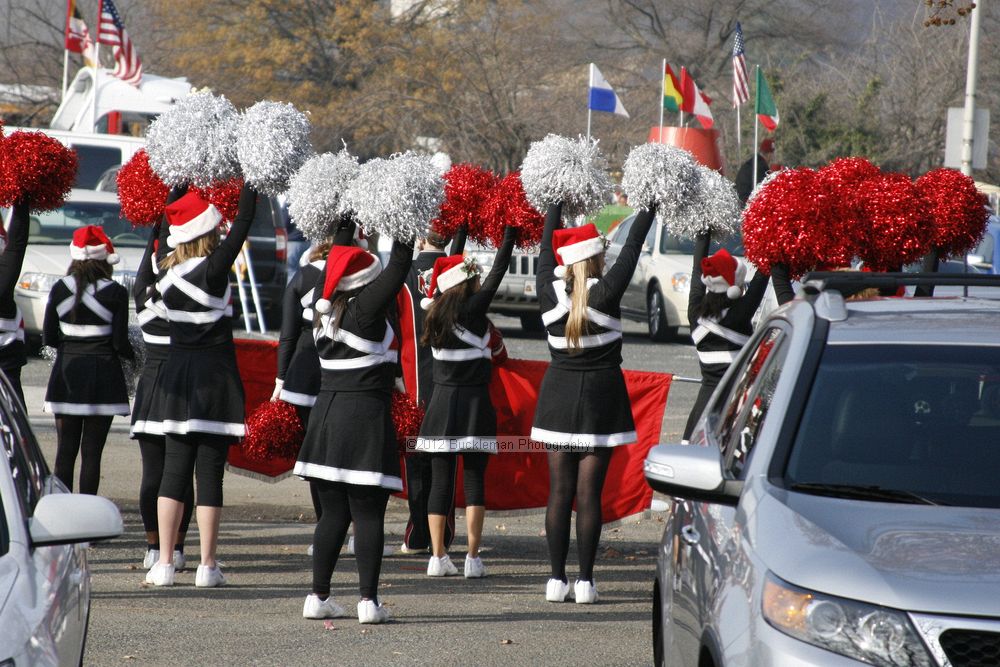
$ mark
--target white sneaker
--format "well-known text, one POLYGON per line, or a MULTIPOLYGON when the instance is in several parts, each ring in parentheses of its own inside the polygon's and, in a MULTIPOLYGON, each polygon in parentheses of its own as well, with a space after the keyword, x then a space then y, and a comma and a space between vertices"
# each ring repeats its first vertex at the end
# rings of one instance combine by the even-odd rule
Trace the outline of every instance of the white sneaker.
POLYGON ((317 594, 309 594, 305 600, 303 611, 303 617, 310 619, 320 619, 341 617, 345 614, 345 610, 333 600, 332 596, 328 596, 326 600, 321 600, 317 594))
POLYGON ((159 558, 159 550, 155 549, 147 548, 143 562, 143 568, 149 570, 152 566, 158 562, 159 558))
POLYGON ((196 587, 217 587, 225 584, 226 582, 221 570, 218 565, 213 566, 199 565, 196 572, 195 583, 196 587))
POLYGON ((480 578, 485 576, 485 569, 480 557, 472 557, 466 555, 464 566, 464 576, 467 578, 480 578))
POLYGON ((311 557, 314 553, 314 545, 310 544, 307 549, 306 554, 311 557))
POLYGON ((360 624, 378 624, 383 623, 389 620, 389 612, 383 605, 372 600, 360 600, 357 606, 358 618, 360 624))
POLYGON ((598 593, 595 584, 591 581, 578 581, 575 582, 574 595, 576 603, 583 604, 595 604, 598 600, 598 593))
POLYGON ((403 555, 425 554, 429 551, 426 547, 421 549, 408 547, 405 542, 398 547, 397 552, 403 555))
POLYGON ((183 552, 178 550, 174 550, 173 555, 173 563, 175 570, 179 572, 184 570, 186 565, 186 558, 183 552))
POLYGON ((546 600, 550 602, 564 602, 569 593, 570 589, 569 584, 558 579, 549 579, 546 588, 546 600))
POLYGON ((456 567, 451 561, 449 556, 446 554, 439 558, 431 555, 428 564, 427 575, 433 577, 440 577, 457 575, 458 571, 456 567))
POLYGON ((164 564, 155 562, 146 575, 145 579, 146 583, 156 586, 174 586, 174 580, 175 570, 173 564, 164 564))

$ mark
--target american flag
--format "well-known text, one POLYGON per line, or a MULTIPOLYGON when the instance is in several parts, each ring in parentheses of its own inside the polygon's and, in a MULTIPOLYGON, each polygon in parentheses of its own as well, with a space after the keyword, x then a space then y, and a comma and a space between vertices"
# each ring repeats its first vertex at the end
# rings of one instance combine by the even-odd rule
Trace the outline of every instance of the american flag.
POLYGON ((739 22, 737 22, 735 32, 733 52, 733 90, 734 106, 739 107, 746 103, 749 99, 749 89, 748 72, 745 57, 743 33, 739 22))
POLYGON ((101 8, 97 39, 98 43, 112 45, 115 64, 113 75, 132 85, 138 86, 142 79, 142 63, 127 33, 113 0, 101 0, 101 8))

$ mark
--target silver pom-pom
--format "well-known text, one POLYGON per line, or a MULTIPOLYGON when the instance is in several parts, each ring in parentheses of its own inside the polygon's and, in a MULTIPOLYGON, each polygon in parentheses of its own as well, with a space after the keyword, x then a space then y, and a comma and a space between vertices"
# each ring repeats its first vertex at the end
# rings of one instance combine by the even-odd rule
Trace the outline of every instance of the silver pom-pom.
POLYGON ((359 172, 358 159, 344 150, 337 153, 324 153, 311 158, 294 174, 288 188, 289 214, 295 225, 310 242, 319 243, 333 234, 343 212, 340 208, 340 202, 349 185, 359 172))
POLYGON ((51 346, 46 345, 41 347, 40 352, 40 356, 48 362, 50 366, 54 364, 56 357, 58 352, 56 348, 51 346))
POLYGON ((608 203, 612 185, 608 176, 606 160, 598 150, 597 141, 580 137, 576 140, 551 134, 544 139, 531 144, 521 167, 521 179, 528 201, 543 215, 550 204, 562 202, 564 215, 571 217, 596 211, 608 203))
POLYGON ((134 398, 137 383, 146 362, 147 355, 146 344, 139 326, 132 324, 128 325, 128 337, 134 353, 134 359, 129 359, 121 358, 122 369, 126 384, 127 391, 130 398, 134 398))
POLYGON ((741 205, 733 184, 717 171, 698 164, 699 180, 699 187, 689 204, 679 213, 666 221, 670 232, 681 237, 694 238, 697 234, 711 231, 713 238, 720 239, 734 235, 740 228, 741 205))
POLYGON ((403 242, 412 242, 415 238, 425 236, 432 220, 438 216, 444 196, 444 179, 429 157, 407 152, 386 159, 376 158, 361 165, 358 175, 351 183, 341 201, 341 210, 354 210, 360 226, 370 235, 378 233, 403 242))
POLYGON ((290 179, 315 152, 310 137, 311 126, 307 116, 290 104, 270 101, 261 101, 246 110, 240 121, 235 145, 236 153, 246 181, 259 192, 273 197, 287 190, 290 179))
POLYGON ((655 143, 647 143, 631 149, 623 165, 623 175, 621 184, 631 206, 639 208, 646 208, 655 203, 658 215, 664 223, 671 225, 693 201, 700 189, 698 165, 692 155, 687 151, 670 145, 655 143))
POLYGON ((223 96, 216 96, 209 92, 197 92, 184 97, 157 118, 148 128, 146 149, 151 167, 164 183, 171 187, 192 184, 202 188, 240 175, 235 149, 235 143, 239 116, 234 106, 223 96))
POLYGON ((443 175, 448 172, 452 165, 452 160, 448 154, 440 151, 438 151, 431 156, 431 160, 435 167, 438 169, 439 173, 443 175))

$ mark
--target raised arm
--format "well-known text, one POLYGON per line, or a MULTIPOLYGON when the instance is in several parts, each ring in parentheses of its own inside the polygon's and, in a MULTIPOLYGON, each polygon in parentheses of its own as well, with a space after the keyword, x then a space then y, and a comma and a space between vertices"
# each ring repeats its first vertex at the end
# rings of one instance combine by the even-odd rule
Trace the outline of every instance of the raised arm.
POLYGON ((227 236, 211 254, 206 261, 207 266, 206 275, 209 281, 228 280, 228 275, 247 237, 256 212, 257 192, 252 187, 245 183, 240 193, 238 211, 227 236))
POLYGON ((467 227, 464 225, 459 228, 452 243, 450 255, 463 254, 467 238, 467 227))
POLYGON ((0 256, 0 316, 12 316, 16 309, 14 298, 14 290, 21 272, 29 235, 29 214, 30 204, 26 196, 15 204, 12 213, 10 224, 7 230, 7 247, 0 256))
POLYGON ((540 245, 538 269, 536 277, 536 291, 540 291, 541 286, 550 284, 555 278, 554 273, 557 262, 552 246, 552 239, 555 230, 561 227, 562 202, 548 206, 540 245))
POLYGON ((688 318, 692 328, 696 325, 697 315, 701 308, 701 304, 704 298, 706 289, 701 279, 701 262, 707 256, 711 241, 710 232, 705 232, 697 235, 694 246, 692 270, 689 285, 688 312, 688 318))
POLYGON ((644 241, 655 218, 656 210, 655 204, 648 208, 640 210, 633 223, 628 236, 614 264, 601 280, 596 288, 603 289, 602 299, 614 301, 620 300, 629 284, 639 259, 644 241))
POLYGON ((464 308, 465 312, 472 316, 485 315, 508 269, 517 235, 517 229, 508 225, 505 229, 502 243, 495 256, 491 270, 481 284, 481 288, 468 299, 464 308))
POLYGON ((402 286, 409 271, 413 258, 413 242, 405 243, 394 240, 388 264, 376 279, 363 288, 354 301, 355 313, 362 325, 371 324, 383 318, 390 304, 395 302, 396 295, 402 286))
POLYGON ((354 235, 356 228, 356 223, 352 217, 349 216, 342 219, 334 235, 332 245, 337 246, 347 246, 351 245, 354 239, 354 235))
POLYGON ((144 253, 137 268, 132 291, 132 296, 136 305, 137 309, 144 307, 149 295, 148 289, 156 283, 156 275, 153 270, 154 250, 160 235, 161 228, 164 226, 161 220, 156 222, 146 246, 144 253))
POLYGON ((791 283, 788 265, 781 263, 771 266, 771 278, 774 289, 776 299, 778 304, 782 305, 794 299, 795 293, 791 283))

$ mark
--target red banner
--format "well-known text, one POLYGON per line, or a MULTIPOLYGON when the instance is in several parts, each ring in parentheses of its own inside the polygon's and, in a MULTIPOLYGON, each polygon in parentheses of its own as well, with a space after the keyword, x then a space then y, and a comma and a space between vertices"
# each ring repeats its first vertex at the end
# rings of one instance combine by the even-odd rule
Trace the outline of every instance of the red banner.
MULTIPOLYGON (((653 493, 643 476, 643 462, 649 449, 658 443, 672 376, 668 374, 625 370, 624 374, 638 437, 637 444, 615 448, 606 480, 603 498, 603 516, 606 523, 649 509, 653 493)), ((491 458, 486 477, 486 500, 488 509, 496 511, 529 509, 546 507, 548 493, 548 466, 545 452, 503 452, 491 458)), ((490 390, 498 421, 498 437, 525 438, 530 434, 539 387, 547 367, 547 362, 510 359, 494 369, 490 390)), ((276 343, 270 341, 236 340, 237 358, 245 387, 247 415, 262 402, 270 398, 276 372, 276 343)), ((229 467, 237 472, 265 479, 279 479, 289 474, 295 460, 282 460, 263 463, 247 460, 237 445, 229 451, 229 467)), ((463 506, 462 485, 459 479, 456 490, 458 505, 463 506)))

